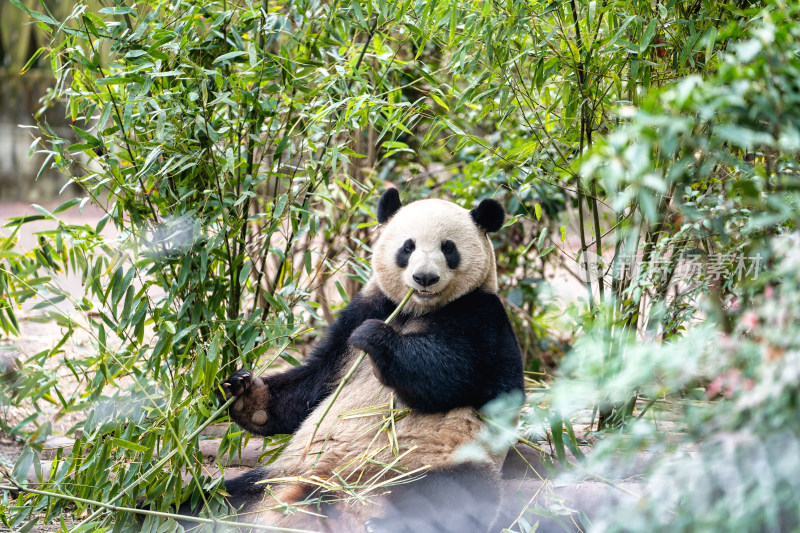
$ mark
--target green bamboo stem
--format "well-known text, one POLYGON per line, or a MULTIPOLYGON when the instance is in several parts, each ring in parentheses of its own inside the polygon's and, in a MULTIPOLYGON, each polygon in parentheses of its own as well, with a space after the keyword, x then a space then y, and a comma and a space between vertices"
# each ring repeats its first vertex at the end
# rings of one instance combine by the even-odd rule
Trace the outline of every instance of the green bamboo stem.
MULTIPOLYGON (((146 472, 133 481, 106 504, 103 504, 100 509, 95 510, 92 514, 83 520, 76 526, 69 531, 71 533, 100 515, 107 506, 112 504, 120 499, 134 489, 144 480, 163 467, 180 449, 174 448, 146 472)), ((186 439, 187 442, 191 442, 209 425, 215 421, 220 415, 227 411, 228 407, 235 401, 236 397, 231 397, 220 407, 213 413, 209 417, 206 421, 195 429, 186 439)), ((297 332, 290 335, 286 341, 278 350, 275 356, 259 369, 257 376, 266 371, 283 351, 287 348, 294 338, 302 332, 297 332)))
MULTIPOLYGON (((362 352, 350 368, 337 387, 324 411, 316 423, 313 431, 305 447, 302 456, 304 460, 309 451, 319 428, 344 387, 366 356, 366 352, 362 352)), ((388 324, 398 315, 413 294, 414 289, 410 289, 397 307, 384 322, 388 324)))
POLYGON ((243 526, 253 529, 291 533, 315 533, 309 530, 285 528, 274 526, 253 524, 249 524, 227 520, 212 519, 182 515, 171 513, 113 505, 108 503, 73 496, 65 494, 28 488, 14 483, 14 486, 0 485, 0 490, 17 491, 51 497, 94 506, 117 512, 125 512, 159 517, 206 524, 229 526, 239 528, 243 526))

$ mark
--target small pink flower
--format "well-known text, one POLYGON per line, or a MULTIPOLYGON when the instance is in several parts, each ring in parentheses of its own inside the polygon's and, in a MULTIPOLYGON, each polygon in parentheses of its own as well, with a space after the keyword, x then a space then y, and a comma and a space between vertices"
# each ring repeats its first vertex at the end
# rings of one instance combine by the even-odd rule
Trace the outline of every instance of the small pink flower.
POLYGON ((706 396, 708 399, 712 399, 718 395, 722 390, 723 384, 723 380, 722 376, 718 376, 712 380, 706 388, 706 396))
POLYGON ((706 388, 706 394, 707 398, 712 399, 720 394, 729 400, 735 393, 742 390, 751 390, 754 385, 754 381, 749 378, 745 378, 742 374, 741 370, 735 368, 727 370, 712 380, 706 388))
POLYGON ((741 320, 742 325, 748 330, 752 329, 757 327, 759 323, 759 318, 755 313, 751 311, 747 311, 742 315, 741 320))

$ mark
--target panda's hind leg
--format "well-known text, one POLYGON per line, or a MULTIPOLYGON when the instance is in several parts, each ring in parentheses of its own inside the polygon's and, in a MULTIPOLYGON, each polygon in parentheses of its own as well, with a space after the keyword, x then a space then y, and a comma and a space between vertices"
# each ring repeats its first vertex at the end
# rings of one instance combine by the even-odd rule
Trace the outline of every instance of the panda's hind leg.
POLYGON ((442 533, 487 532, 498 514, 500 498, 500 487, 498 478, 484 465, 465 463, 459 465, 430 471, 422 478, 410 483, 393 486, 383 506, 385 510, 382 516, 369 519, 365 525, 368 533, 442 533))
POLYGON ((270 476, 266 468, 261 467, 255 468, 239 476, 225 481, 225 490, 228 494, 226 500, 229 506, 236 512, 241 511, 263 499, 264 495, 264 486, 261 482, 270 476))
POLYGON ((263 526, 267 525, 279 528, 302 529, 312 531, 320 531, 323 526, 322 521, 324 517, 317 511, 316 506, 306 501, 317 488, 313 485, 298 481, 285 482, 267 485, 264 481, 271 477, 265 468, 257 468, 243 475, 226 482, 227 502, 237 513, 237 519, 242 525, 240 531, 255 532, 260 529, 247 528, 248 524, 263 526))
MULTIPOLYGON (((228 495, 225 498, 225 506, 218 508, 216 518, 226 520, 233 520, 238 513, 252 506, 264 498, 264 485, 259 482, 270 477, 266 468, 256 468, 225 482, 225 490, 228 495)), ((242 531, 242 529, 225 527, 217 524, 206 526, 200 525, 196 522, 189 520, 178 520, 185 530, 198 533, 228 533, 234 531, 242 531)), ((177 513, 184 516, 203 516, 196 502, 193 506, 190 500, 180 506, 177 513)), ((205 498, 210 498, 211 494, 207 494, 205 498)))
MULTIPOLYGON (((253 525, 263 526, 269 525, 281 528, 304 529, 312 531, 320 531, 320 515, 302 503, 314 490, 314 486, 300 482, 288 482, 268 485, 264 482, 274 476, 267 468, 260 467, 251 470, 239 476, 225 481, 226 502, 229 513, 217 517, 237 521, 242 525, 233 528, 216 525, 212 527, 190 530, 206 533, 255 533, 263 530, 249 527, 253 525), (296 510, 291 510, 291 506, 297 506, 296 510)), ((199 514, 186 503, 180 508, 179 513, 185 515, 199 514)), ((182 524, 187 531, 196 524, 187 521, 182 524)))

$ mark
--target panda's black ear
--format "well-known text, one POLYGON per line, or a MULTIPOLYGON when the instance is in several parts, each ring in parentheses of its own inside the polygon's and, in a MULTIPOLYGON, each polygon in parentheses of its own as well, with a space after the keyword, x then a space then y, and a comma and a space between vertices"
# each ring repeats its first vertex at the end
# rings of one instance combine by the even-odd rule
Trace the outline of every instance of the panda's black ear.
POLYGON ((378 222, 382 224, 388 221, 401 207, 401 203, 398 190, 394 188, 389 188, 384 192, 379 200, 377 214, 378 222))
POLYGON ((503 208, 500 203, 492 199, 483 199, 478 206, 470 211, 471 216, 475 223, 487 232, 494 232, 500 229, 504 222, 505 213, 503 208))

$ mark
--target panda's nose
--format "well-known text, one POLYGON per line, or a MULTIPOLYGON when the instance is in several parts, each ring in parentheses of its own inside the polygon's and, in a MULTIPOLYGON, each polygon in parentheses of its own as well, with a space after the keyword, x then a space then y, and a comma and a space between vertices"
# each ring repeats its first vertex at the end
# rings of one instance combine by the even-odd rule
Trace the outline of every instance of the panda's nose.
POLYGON ((424 287, 435 285, 439 281, 440 277, 436 274, 424 273, 419 274, 414 274, 412 277, 415 282, 424 287))

